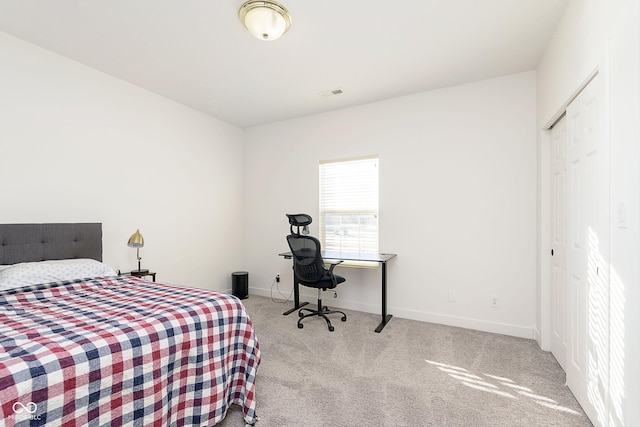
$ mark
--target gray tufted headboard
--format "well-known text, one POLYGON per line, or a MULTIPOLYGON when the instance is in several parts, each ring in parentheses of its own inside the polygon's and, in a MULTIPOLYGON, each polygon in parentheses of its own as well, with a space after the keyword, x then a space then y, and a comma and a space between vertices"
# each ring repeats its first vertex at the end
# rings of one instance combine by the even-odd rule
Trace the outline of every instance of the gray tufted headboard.
POLYGON ((30 262, 48 260, 80 258, 88 258, 102 261, 102 232, 101 223, 48 223, 43 224, 0 224, 0 265, 7 265, 22 262, 30 262))

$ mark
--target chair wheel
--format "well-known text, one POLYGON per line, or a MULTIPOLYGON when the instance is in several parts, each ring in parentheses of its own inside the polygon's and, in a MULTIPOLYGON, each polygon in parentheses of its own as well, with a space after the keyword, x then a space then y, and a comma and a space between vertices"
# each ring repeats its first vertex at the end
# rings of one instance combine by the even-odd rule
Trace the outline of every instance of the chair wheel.
POLYGON ((299 329, 302 329, 304 325, 302 323, 298 323, 298 325, 297 325, 299 329))
POLYGON ((347 318, 346 315, 342 317, 341 320, 342 322, 346 322, 347 318))
POLYGON ((299 317, 303 317, 305 315, 303 313, 299 311, 298 313, 299 317))
POLYGON ((331 326, 328 327, 329 331, 332 332, 333 332, 335 328, 331 325, 331 326))

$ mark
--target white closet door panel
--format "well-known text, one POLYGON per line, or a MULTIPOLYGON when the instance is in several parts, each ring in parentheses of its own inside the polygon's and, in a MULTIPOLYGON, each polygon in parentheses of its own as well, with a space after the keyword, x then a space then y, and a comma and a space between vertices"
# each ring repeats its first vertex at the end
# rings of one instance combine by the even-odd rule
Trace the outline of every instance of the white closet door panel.
POLYGON ((567 384, 595 425, 605 425, 608 415, 608 390, 609 338, 608 334, 609 312, 609 276, 608 269, 609 237, 609 185, 608 142, 604 126, 604 91, 600 77, 596 76, 576 98, 567 109, 567 124, 568 128, 567 151, 568 178, 567 195, 568 206, 567 219, 567 277, 569 288, 567 309, 568 313, 567 384))

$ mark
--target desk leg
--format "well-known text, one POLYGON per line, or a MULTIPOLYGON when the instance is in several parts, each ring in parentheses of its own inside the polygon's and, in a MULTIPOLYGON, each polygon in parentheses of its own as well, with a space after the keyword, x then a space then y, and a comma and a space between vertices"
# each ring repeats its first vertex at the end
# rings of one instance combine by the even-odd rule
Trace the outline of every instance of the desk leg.
POLYGON ((375 330, 376 333, 380 333, 393 316, 387 313, 387 294, 386 271, 386 262, 382 262, 382 321, 375 330))
POLYGON ((292 313, 302 307, 310 303, 304 301, 301 305, 299 299, 299 286, 297 278, 294 271, 293 275, 294 297, 294 307, 291 309, 283 313, 283 315, 288 315, 292 313))

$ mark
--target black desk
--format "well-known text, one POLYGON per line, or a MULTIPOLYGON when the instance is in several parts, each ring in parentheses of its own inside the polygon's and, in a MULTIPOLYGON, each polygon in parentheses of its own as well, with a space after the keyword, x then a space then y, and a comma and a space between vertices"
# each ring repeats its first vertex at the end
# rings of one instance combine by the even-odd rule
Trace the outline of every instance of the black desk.
MULTIPOLYGON (((386 265, 389 260, 397 256, 396 254, 386 253, 352 253, 328 251, 322 251, 323 260, 333 260, 375 262, 379 263, 382 268, 381 277, 382 309, 382 318, 381 322, 375 330, 379 334, 393 316, 387 313, 387 300, 386 265)), ((294 307, 282 314, 287 315, 310 303, 307 302, 300 303, 299 296, 299 287, 297 279, 294 271, 294 307)), ((291 251, 278 254, 286 259, 292 259, 291 251)))

